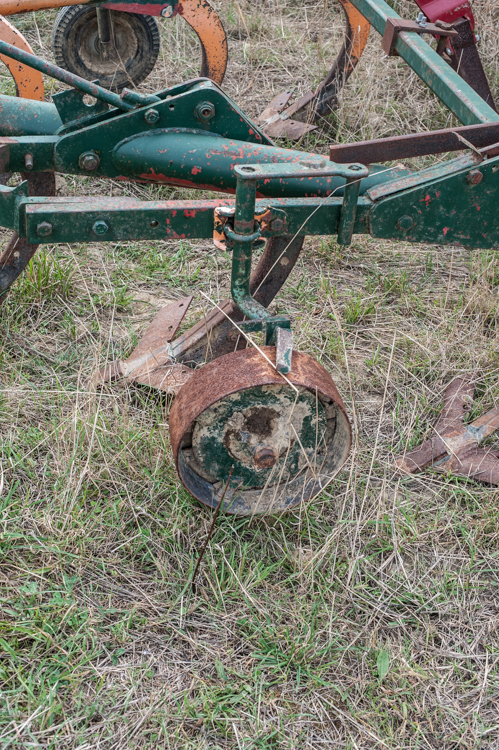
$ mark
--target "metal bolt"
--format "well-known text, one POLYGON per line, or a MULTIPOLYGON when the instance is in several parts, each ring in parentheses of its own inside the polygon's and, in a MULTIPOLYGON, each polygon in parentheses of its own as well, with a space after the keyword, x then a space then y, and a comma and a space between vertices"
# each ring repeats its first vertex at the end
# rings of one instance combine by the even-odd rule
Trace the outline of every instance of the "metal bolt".
POLYGON ((25 168, 30 171, 33 167, 33 156, 30 152, 25 155, 25 168))
POLYGON ((417 17, 416 21, 421 28, 425 28, 426 26, 427 21, 427 17, 421 12, 420 12, 417 17))
POLYGON ((92 228, 93 232, 98 235, 103 235, 107 233, 109 229, 109 227, 106 222, 102 220, 97 220, 94 224, 92 228))
POLYGON ((81 154, 79 158, 79 166, 83 169, 87 171, 94 171, 99 166, 100 162, 100 158, 97 153, 90 151, 81 154))
POLYGON ((271 231, 279 232, 283 230, 285 226, 284 220, 280 218, 276 218, 271 221, 270 226, 271 231))
POLYGON ((36 231, 39 237, 47 237, 52 235, 53 227, 49 222, 44 221, 37 225, 36 231))
POLYGON ((279 457, 277 451, 273 447, 265 445, 259 445, 254 449, 253 459, 254 463, 257 468, 270 468, 276 463, 279 457))
POLYGON ((412 228, 414 224, 414 222, 411 216, 406 215, 401 217, 400 217, 397 223, 398 228, 401 230, 406 231, 412 228))
POLYGON ((160 118, 159 112, 154 109, 150 109, 145 112, 144 117, 145 121, 149 124, 154 124, 158 122, 160 118))
POLYGON ((169 18, 172 17, 174 10, 172 6, 170 5, 166 5, 161 11, 161 16, 165 18, 169 18))
POLYGON ((478 169, 474 169, 469 172, 467 176, 467 180, 471 185, 475 185, 480 183, 482 181, 483 177, 483 173, 478 169))
POLYGON ((199 119, 205 121, 209 121, 215 117, 215 107, 213 103, 209 102, 200 102, 195 109, 195 116, 199 119))
POLYGON ((363 166, 359 164, 352 164, 349 166, 349 170, 352 171, 359 171, 363 169, 363 166))

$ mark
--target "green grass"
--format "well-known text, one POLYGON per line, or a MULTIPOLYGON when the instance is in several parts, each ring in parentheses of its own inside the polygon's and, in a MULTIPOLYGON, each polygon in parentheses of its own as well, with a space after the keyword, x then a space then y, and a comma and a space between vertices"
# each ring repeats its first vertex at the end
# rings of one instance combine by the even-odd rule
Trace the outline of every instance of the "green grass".
MULTIPOLYGON (((330 487, 311 503, 288 515, 251 520, 220 516, 202 562, 195 594, 189 583, 213 517, 186 493, 175 474, 168 436, 169 399, 117 382, 97 391, 88 386, 92 373, 113 358, 127 356, 160 306, 189 293, 195 297, 184 327, 196 322, 207 308, 200 289, 217 301, 228 294, 230 258, 215 252, 210 243, 166 242, 44 247, 9 294, 0 316, 0 749, 87 750, 234 750, 369 750, 376 748, 419 750, 495 750, 499 738, 498 489, 432 472, 401 480, 394 471, 394 457, 432 435, 447 383, 455 376, 475 371, 479 378, 471 418, 488 410, 498 401, 497 253, 391 243, 358 236, 347 249, 326 237, 308 240, 288 283, 276 299, 275 309, 292 315, 297 347, 317 357, 334 376, 355 428, 351 458, 330 487)), ((273 96, 291 86, 301 95, 321 79, 342 35, 337 6, 283 3, 258 7, 242 2, 220 6, 232 53, 225 88, 251 116, 259 113, 273 96)), ((374 32, 365 57, 346 88, 338 111, 300 145, 304 149, 326 154, 331 140, 348 141, 450 126, 454 121, 399 60, 383 58, 374 32)), ((162 23, 163 48, 158 66, 142 90, 151 92, 199 74, 198 46, 182 19, 162 23)), ((165 199, 199 196, 194 191, 66 177, 66 193, 165 199)), ((498 95, 497 7, 475 4, 485 64, 498 95)), ((49 37, 55 11, 14 18, 36 51, 49 56, 49 37)), ((9 77, 0 70, 0 91, 14 93, 9 77)), ((413 18, 414 6, 399 2, 399 13, 413 18)))

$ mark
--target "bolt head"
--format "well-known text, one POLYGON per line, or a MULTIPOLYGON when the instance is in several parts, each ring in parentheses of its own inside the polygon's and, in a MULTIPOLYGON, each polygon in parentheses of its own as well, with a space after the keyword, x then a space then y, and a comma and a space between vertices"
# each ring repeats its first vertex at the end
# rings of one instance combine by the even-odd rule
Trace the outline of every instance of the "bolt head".
POLYGON ((478 169, 474 169, 469 172, 467 176, 467 180, 469 184, 474 185, 478 184, 482 181, 483 177, 483 173, 478 169))
POLYGON ((158 122, 160 118, 159 112, 154 109, 150 109, 145 112, 144 117, 145 121, 149 124, 154 124, 158 122))
POLYGON ((44 221, 38 224, 36 229, 38 237, 47 237, 52 235, 53 227, 49 222, 44 221))
POLYGON ((270 228, 272 231, 279 232, 283 231, 285 226, 283 219, 279 218, 275 218, 277 219, 272 220, 270 224, 270 228))
POLYGON ((109 231, 109 227, 106 222, 102 220, 97 220, 94 224, 92 228, 93 232, 98 235, 104 235, 109 231))
POLYGON ((255 449, 253 456, 254 465, 258 468, 270 468, 277 462, 279 457, 277 451, 272 446, 264 445, 258 445, 255 449))
POLYGON ((94 171, 98 167, 100 163, 100 158, 95 152, 91 151, 82 153, 79 158, 79 166, 83 169, 87 171, 94 171))
POLYGON ((397 227, 402 231, 406 231, 412 228, 414 224, 412 217, 406 215, 401 217, 400 217, 397 223, 397 227))
POLYGON ((209 102, 199 102, 195 109, 195 115, 198 119, 206 122, 209 121, 215 117, 215 107, 213 103, 209 102))

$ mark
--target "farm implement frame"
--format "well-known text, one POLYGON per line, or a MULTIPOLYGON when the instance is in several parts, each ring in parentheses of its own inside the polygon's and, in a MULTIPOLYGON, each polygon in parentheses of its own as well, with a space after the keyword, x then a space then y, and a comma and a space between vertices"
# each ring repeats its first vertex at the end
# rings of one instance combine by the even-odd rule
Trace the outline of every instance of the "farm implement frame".
MULTIPOLYGON (((52 48, 56 63, 68 71, 90 80, 98 80, 102 86, 116 91, 136 86, 145 80, 155 66, 160 51, 160 39, 156 18, 172 19, 178 16, 185 20, 198 36, 201 53, 200 76, 210 78, 220 86, 225 77, 229 54, 227 38, 220 18, 208 0, 110 0, 106 2, 88 0, 0 0, 0 40, 22 46, 28 53, 33 51, 6 17, 33 11, 60 8, 52 30, 52 48)), ((298 139, 315 128, 318 121, 336 109, 340 92, 361 58, 367 44, 372 19, 350 0, 339 0, 345 19, 343 43, 327 75, 316 88, 302 95, 289 106, 293 88, 278 95, 260 115, 259 122, 269 136, 298 139)), ((474 18, 469 0, 416 0, 420 11, 417 21, 402 20, 388 26, 385 41, 387 54, 393 54, 392 43, 396 33, 404 27, 418 29, 419 33, 436 34, 440 40, 438 50, 442 57, 493 107, 492 95, 477 51, 474 18)), ((43 80, 40 74, 3 56, 3 60, 9 67, 21 95, 44 100, 43 80)))
POLYGON ((462 123, 460 127, 375 141, 331 146, 329 157, 277 147, 212 80, 197 79, 150 96, 125 89, 118 95, 2 41, 0 54, 73 87, 54 96, 52 103, 0 96, 0 162, 3 173, 21 172, 26 180, 14 188, 0 185, 0 225, 15 232, 0 258, 0 290, 3 296, 42 243, 144 240, 212 239, 217 249, 232 255, 231 298, 216 304, 210 314, 176 339, 175 335, 190 302, 190 297, 162 310, 128 360, 114 363, 96 376, 94 385, 119 377, 177 394, 170 415, 170 436, 177 469, 186 489, 207 506, 245 515, 286 510, 319 493, 331 480, 348 456, 351 434, 345 407, 332 379, 322 366, 306 354, 294 351, 291 321, 286 314, 273 315, 268 307, 292 270, 307 235, 334 235, 340 245, 349 245, 354 234, 439 245, 459 244, 472 248, 499 248, 499 213, 496 209, 499 180, 499 115, 421 36, 421 30, 406 25, 383 0, 355 0, 355 7, 409 65, 462 123), (54 172, 181 186, 228 193, 236 197, 170 201, 143 201, 130 198, 54 197, 54 172), (458 156, 419 171, 382 166, 380 162, 460 151, 458 156), (257 266, 252 268, 254 246, 265 245, 257 266), (247 346, 255 332, 262 333, 264 346, 247 346), (96 103, 87 105, 85 95, 92 95, 96 103))

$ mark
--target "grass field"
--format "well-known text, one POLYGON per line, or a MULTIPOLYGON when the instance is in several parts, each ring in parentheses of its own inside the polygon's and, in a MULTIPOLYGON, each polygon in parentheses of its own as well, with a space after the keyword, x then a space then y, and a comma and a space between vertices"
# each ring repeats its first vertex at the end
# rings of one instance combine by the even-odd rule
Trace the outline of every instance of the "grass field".
MULTIPOLYGON (((206 242, 44 246, 11 292, 1 312, 0 385, 1 478, 0 509, 0 749, 109 750, 160 748, 257 750, 499 749, 499 490, 430 472, 407 479, 396 476, 393 457, 431 434, 446 384, 456 375, 478 373, 474 417, 499 401, 498 252, 380 242, 359 235, 349 248, 341 248, 329 237, 309 241, 276 306, 293 314, 298 347, 319 359, 334 376, 355 428, 351 458, 328 490, 293 514, 249 520, 220 516, 200 569, 196 595, 188 584, 213 517, 183 490, 174 471, 168 436, 168 401, 145 390, 118 383, 96 392, 86 389, 91 373, 114 356, 126 356, 160 307, 189 293, 196 295, 189 318, 193 322, 206 307, 199 289, 216 301, 228 294, 229 263, 206 242)), ((340 44, 342 19, 334 2, 216 2, 229 36, 230 56, 225 89, 253 117, 273 96, 291 85, 299 95, 320 81, 340 44)), ((346 87, 339 110, 301 145, 324 154, 330 142, 377 137, 448 126, 455 121, 400 60, 384 57, 374 31, 367 52, 346 87)), ((198 74, 198 50, 183 21, 162 22, 162 58, 142 90, 154 91, 198 74)), ((495 97, 499 101, 499 2, 485 0, 475 6, 482 54, 495 97)), ((192 193, 68 177, 59 181, 59 193, 189 197, 192 193)), ((37 53, 50 57, 50 33, 55 11, 15 18, 37 53)), ((396 8, 407 17, 416 16, 415 4, 401 1, 396 8)), ((0 89, 12 93, 10 78, 2 68, 0 89)))

